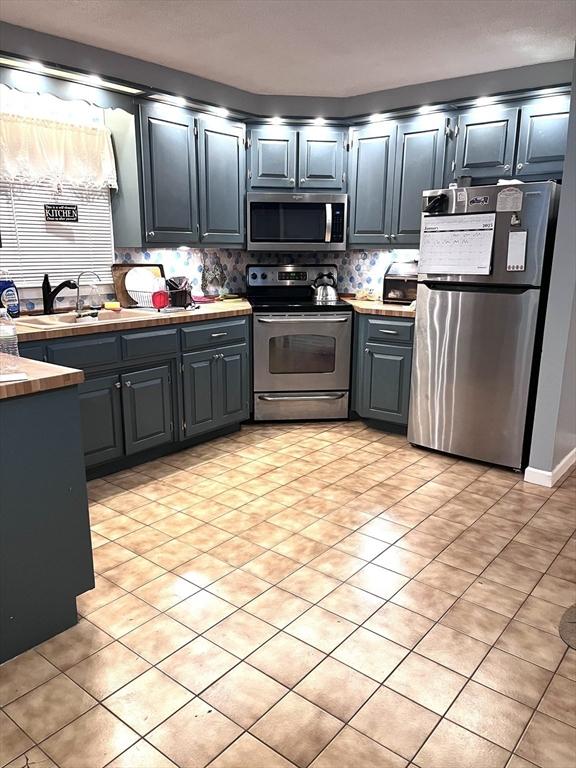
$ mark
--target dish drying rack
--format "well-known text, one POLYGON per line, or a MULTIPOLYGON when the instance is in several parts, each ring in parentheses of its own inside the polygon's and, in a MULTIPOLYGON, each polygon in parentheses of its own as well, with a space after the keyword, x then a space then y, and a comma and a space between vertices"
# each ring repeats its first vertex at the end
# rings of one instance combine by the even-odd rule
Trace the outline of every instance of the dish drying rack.
POLYGON ((162 289, 159 291, 136 291, 132 290, 129 295, 137 303, 132 305, 133 307, 155 309, 158 311, 181 311, 189 307, 196 308, 196 304, 186 289, 162 289), (163 307, 156 307, 153 302, 153 295, 157 293, 162 293, 168 296, 168 304, 163 307))

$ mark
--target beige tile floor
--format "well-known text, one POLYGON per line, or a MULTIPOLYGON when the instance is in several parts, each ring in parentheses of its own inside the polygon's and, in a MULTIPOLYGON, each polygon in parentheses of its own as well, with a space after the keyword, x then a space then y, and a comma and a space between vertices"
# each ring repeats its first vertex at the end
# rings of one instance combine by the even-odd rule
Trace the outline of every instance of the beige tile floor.
POLYGON ((205 768, 403 768, 571 768, 576 757, 576 654, 558 638, 558 619, 576 597, 576 476, 553 491, 525 484, 513 473, 414 449, 401 437, 353 424, 251 425, 229 436, 88 484, 97 588, 78 599, 79 625, 0 667, 0 765, 12 768, 205 768))

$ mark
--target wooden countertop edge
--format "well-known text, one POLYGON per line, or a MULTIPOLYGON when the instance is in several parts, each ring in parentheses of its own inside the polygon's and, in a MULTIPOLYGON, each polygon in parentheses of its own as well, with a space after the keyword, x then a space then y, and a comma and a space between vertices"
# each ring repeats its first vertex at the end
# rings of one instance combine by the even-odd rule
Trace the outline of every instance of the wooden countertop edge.
POLYGON ((410 310, 405 306, 394 304, 387 304, 379 301, 359 300, 348 297, 343 297, 344 300, 352 305, 354 311, 360 314, 369 314, 382 316, 397 317, 412 319, 415 318, 415 310, 410 310))
POLYGON ((19 342, 40 341, 110 332, 114 332, 153 327, 166 326, 236 317, 251 314, 252 310, 248 302, 236 303, 232 306, 223 306, 223 302, 212 304, 201 305, 198 310, 168 314, 152 314, 148 317, 140 317, 132 319, 122 319, 100 323, 82 324, 76 326, 50 327, 39 328, 26 324, 26 317, 19 318, 16 323, 19 342))
MULTIPOLYGON (((200 309, 190 312, 181 312, 173 314, 152 314, 148 317, 129 319, 125 318, 104 323, 82 324, 77 326, 49 327, 36 327, 26 324, 26 317, 19 318, 16 322, 19 342, 41 341, 111 332, 116 332, 154 327, 159 327, 252 315, 252 309, 248 302, 244 302, 224 307, 221 303, 201 305, 200 309)), ((351 305, 356 313, 394 317, 415 318, 415 312, 399 306, 375 301, 363 301, 348 297, 342 298, 351 305)))
MULTIPOLYGON (((84 382, 84 373, 80 370, 24 358, 20 358, 18 367, 20 371, 28 375, 28 379, 14 382, 0 382, 0 400, 4 400, 41 393, 47 391, 76 385, 84 382)), ((7 356, 0 354, 0 370, 2 367, 2 359, 7 356)))

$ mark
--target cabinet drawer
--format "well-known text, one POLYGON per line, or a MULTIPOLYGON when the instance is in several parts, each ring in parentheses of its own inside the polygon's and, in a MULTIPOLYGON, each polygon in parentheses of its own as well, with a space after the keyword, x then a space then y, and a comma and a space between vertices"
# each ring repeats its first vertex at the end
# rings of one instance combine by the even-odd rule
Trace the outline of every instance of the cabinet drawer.
POLYGON ((125 334, 121 335, 122 359, 127 360, 172 355, 178 353, 178 331, 175 329, 167 329, 169 330, 154 331, 125 334))
POLYGON ((230 320, 205 324, 198 324, 197 326, 187 327, 182 329, 182 343, 183 351, 205 347, 213 345, 228 345, 229 343, 247 341, 247 334, 248 328, 246 318, 240 318, 236 320, 230 320))
POLYGON ((48 362, 82 369, 110 364, 119 361, 120 357, 118 339, 116 334, 109 334, 96 338, 84 338, 77 341, 47 344, 47 358, 48 362))
POLYGON ((383 318, 381 319, 369 319, 367 325, 367 341, 379 343, 394 343, 399 342, 412 343, 413 339, 413 332, 414 324, 412 320, 393 319, 383 318))

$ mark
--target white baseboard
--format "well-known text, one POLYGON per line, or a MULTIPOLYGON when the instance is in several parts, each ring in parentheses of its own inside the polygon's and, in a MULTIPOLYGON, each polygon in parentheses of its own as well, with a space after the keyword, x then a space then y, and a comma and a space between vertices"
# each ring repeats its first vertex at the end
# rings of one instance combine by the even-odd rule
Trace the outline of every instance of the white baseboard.
POLYGON ((560 482, 576 463, 576 448, 574 448, 550 471, 546 471, 531 467, 527 467, 524 474, 524 480, 530 483, 547 487, 553 487, 560 482))

